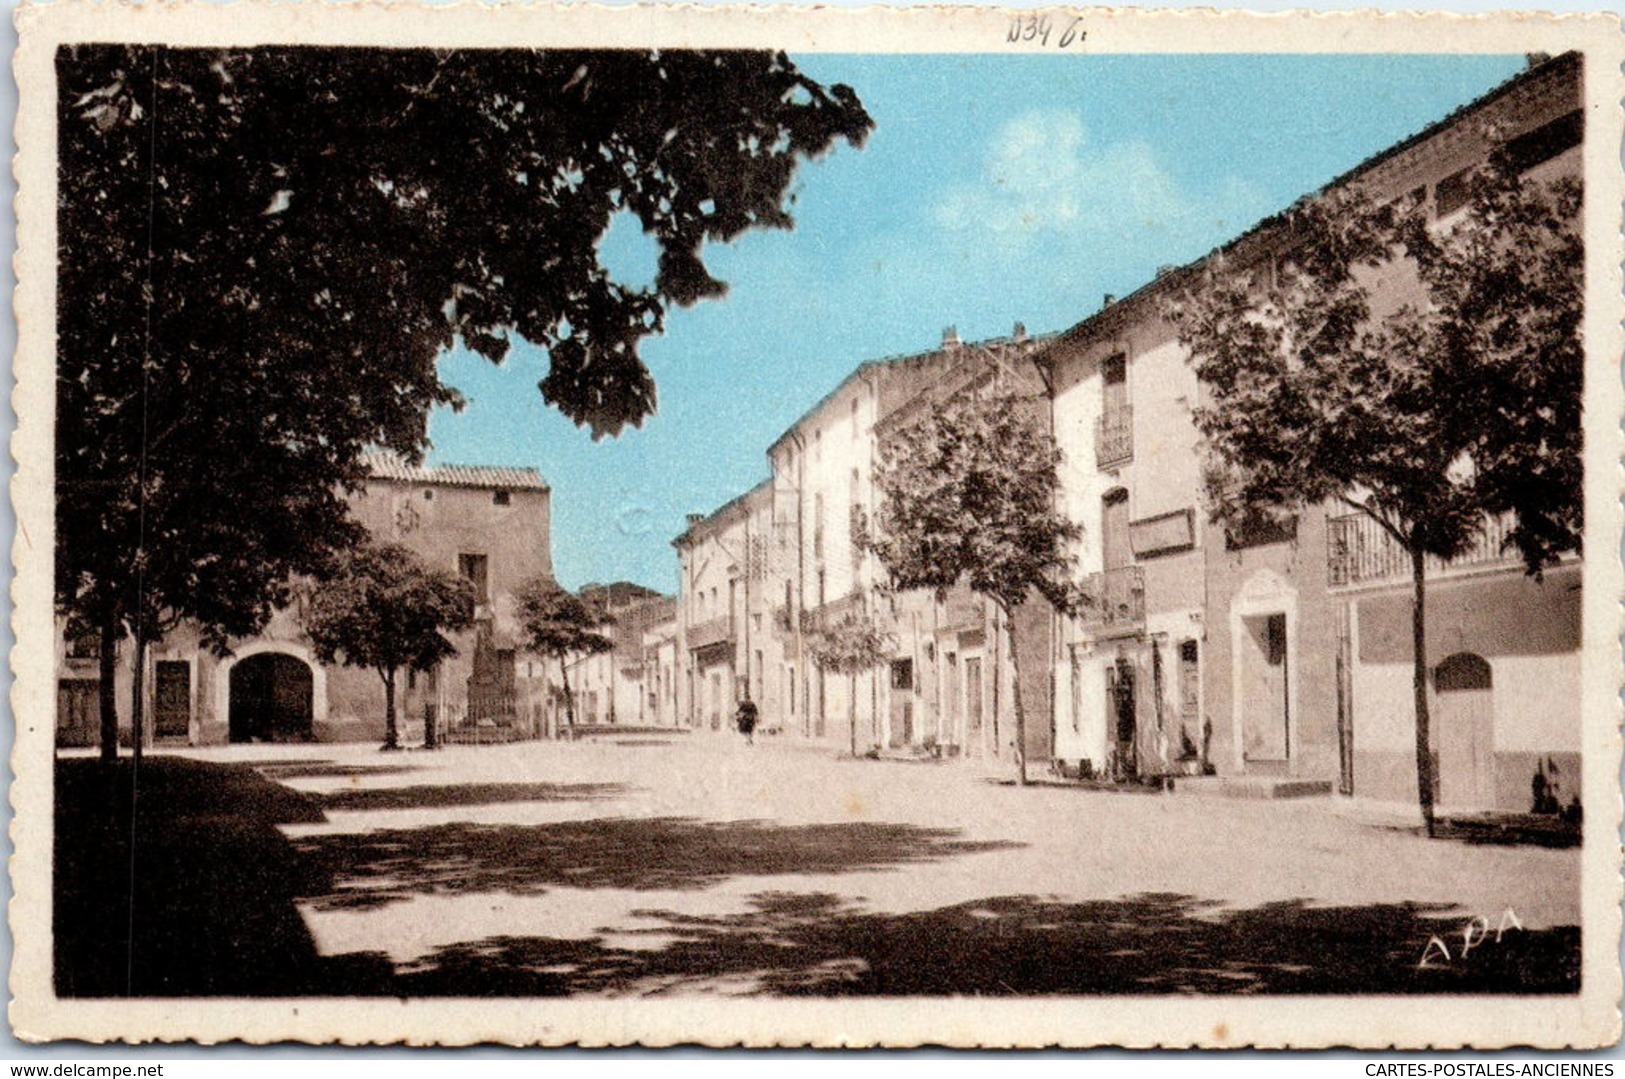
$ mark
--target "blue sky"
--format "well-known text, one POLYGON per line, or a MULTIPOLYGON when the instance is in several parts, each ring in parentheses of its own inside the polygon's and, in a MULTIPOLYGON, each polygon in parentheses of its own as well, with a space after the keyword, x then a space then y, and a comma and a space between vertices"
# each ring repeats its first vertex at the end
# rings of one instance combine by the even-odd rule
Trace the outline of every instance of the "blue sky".
MULTIPOLYGON (((640 428, 598 443, 543 404, 535 385, 545 372, 546 354, 521 343, 500 368, 459 351, 444 357, 441 374, 471 400, 465 412, 431 417, 432 462, 537 466, 553 486, 555 567, 566 587, 625 578, 670 592, 677 582, 673 539, 688 512, 709 512, 766 476, 765 447, 862 360, 932 348, 950 324, 967 340, 1008 334, 1018 319, 1036 333, 1062 330, 1096 311, 1104 293, 1126 294, 1153 276, 1158 266, 1188 262, 1372 155, 1474 99, 1523 68, 1522 56, 812 56, 793 57, 814 78, 853 85, 877 124, 863 150, 843 146, 801 168, 795 181, 795 229, 756 233, 706 251, 711 272, 731 285, 727 297, 670 313, 664 335, 643 346, 659 389, 660 411, 640 428)), ((616 227, 601 244, 609 268, 634 280, 648 277, 650 263, 637 230, 616 227)))

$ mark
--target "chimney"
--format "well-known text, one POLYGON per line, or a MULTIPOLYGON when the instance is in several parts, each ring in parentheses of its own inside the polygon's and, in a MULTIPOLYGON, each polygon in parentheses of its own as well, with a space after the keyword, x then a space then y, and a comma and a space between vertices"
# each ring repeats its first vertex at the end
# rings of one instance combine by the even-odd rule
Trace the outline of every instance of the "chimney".
POLYGON ((1111 306, 1116 300, 1115 294, 1106 293, 1103 298, 1102 305, 1103 308, 1111 306))
POLYGON ((1027 340, 1027 331, 1023 322, 1016 321, 1012 333, 1013 342, 1020 343, 1027 340))
POLYGON ((690 513, 685 515, 687 526, 692 529, 705 519, 705 515, 700 513, 690 513))
POLYGON ((951 325, 944 328, 942 339, 942 349, 950 349, 958 347, 961 343, 955 326, 951 325))
POLYGON ((1175 264, 1164 264, 1158 266, 1156 272, 1156 277, 1161 278, 1175 271, 1179 267, 1175 264))

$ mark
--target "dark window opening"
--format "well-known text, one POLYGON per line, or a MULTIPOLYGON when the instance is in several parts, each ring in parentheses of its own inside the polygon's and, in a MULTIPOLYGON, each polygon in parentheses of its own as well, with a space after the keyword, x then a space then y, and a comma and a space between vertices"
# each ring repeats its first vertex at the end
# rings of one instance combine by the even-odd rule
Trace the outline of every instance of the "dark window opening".
POLYGON ((913 664, 912 659, 901 659, 893 661, 891 668, 891 689, 908 690, 913 689, 913 664))
POLYGON ((67 642, 67 657, 74 659, 94 659, 100 657, 101 651, 99 634, 95 632, 85 632, 72 635, 67 642))
POLYGON ((1448 216, 1467 204, 1469 197, 1469 186, 1468 182, 1472 169, 1463 169, 1438 182, 1435 188, 1435 214, 1441 217, 1448 216))
POLYGON ((475 603, 485 603, 489 600, 488 585, 488 559, 486 555, 462 553, 458 557, 459 574, 473 583, 475 603))
POLYGON ((509 491, 503 490, 498 490, 493 493, 493 504, 497 506, 506 506, 510 505, 511 499, 511 495, 509 491))
POLYGON ((1581 144, 1583 136, 1583 113, 1575 111, 1512 140, 1506 145, 1506 151, 1518 173, 1526 172, 1572 148, 1581 144))
POLYGON ((1251 514, 1226 526, 1225 533, 1226 550, 1237 550, 1296 540, 1298 521, 1296 515, 1276 518, 1263 514, 1251 514))

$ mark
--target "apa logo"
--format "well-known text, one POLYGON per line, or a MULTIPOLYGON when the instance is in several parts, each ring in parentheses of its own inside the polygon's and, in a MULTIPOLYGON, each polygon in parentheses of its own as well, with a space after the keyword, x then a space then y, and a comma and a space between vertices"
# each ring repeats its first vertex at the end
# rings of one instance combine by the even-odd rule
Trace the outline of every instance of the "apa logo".
MULTIPOLYGON (((1418 969, 1451 963, 1453 958, 1466 959, 1471 951, 1485 942, 1490 934, 1490 923, 1487 917, 1481 915, 1468 920, 1461 932, 1462 941, 1454 957, 1444 939, 1437 935, 1431 935, 1417 964, 1418 969), (1440 961, 1436 965, 1435 958, 1440 961)), ((1494 942, 1499 944, 1509 929, 1524 930, 1523 925, 1511 908, 1506 908, 1495 931, 1494 942)))

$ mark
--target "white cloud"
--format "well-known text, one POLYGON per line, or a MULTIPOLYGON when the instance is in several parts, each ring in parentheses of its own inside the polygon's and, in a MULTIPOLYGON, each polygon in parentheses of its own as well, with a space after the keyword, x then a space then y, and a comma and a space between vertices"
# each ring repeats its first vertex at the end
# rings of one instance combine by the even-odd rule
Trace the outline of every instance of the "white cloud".
POLYGON ((957 184, 941 194, 933 206, 936 222, 950 232, 971 234, 1005 247, 1021 247, 1043 238, 1068 240, 1136 237, 1175 246, 1195 232, 1209 233, 1216 222, 1224 221, 1233 231, 1249 222, 1229 220, 1251 200, 1232 182, 1222 182, 1220 191, 1205 196, 1183 190, 1148 144, 1138 140, 1094 145, 1080 115, 1062 110, 1035 110, 1009 121, 992 139, 981 174, 975 181, 957 184))

